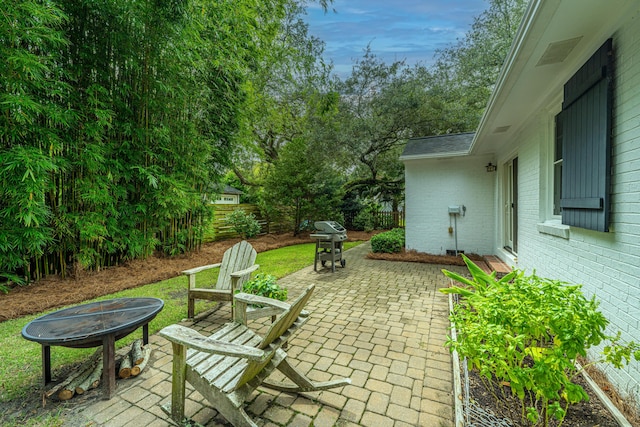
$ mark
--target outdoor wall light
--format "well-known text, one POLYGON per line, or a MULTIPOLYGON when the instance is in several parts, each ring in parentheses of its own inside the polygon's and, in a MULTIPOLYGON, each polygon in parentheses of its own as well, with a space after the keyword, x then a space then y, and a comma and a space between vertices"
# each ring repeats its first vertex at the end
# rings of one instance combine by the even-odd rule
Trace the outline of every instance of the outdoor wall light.
POLYGON ((487 173, 488 172, 495 172, 497 169, 497 165, 493 165, 490 161, 486 166, 487 173))

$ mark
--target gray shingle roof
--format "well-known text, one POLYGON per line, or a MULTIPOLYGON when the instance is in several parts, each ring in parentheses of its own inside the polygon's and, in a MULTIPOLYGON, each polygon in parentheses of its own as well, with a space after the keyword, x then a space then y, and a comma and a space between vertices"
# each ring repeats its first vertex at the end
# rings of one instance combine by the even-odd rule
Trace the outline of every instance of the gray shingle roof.
POLYGON ((228 185, 225 185, 225 186, 222 192, 224 194, 243 194, 243 192, 235 188, 228 185))
POLYGON ((409 139, 405 148, 399 160, 404 160, 435 157, 441 157, 449 155, 459 155, 468 154, 470 148, 474 137, 475 133, 471 132, 469 133, 447 134, 443 135, 424 137, 413 138, 409 139))

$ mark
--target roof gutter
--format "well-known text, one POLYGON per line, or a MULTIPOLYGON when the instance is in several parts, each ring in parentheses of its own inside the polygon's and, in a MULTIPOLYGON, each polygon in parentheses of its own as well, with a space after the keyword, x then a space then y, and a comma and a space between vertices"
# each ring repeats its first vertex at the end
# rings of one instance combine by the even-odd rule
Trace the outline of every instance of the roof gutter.
POLYGON ((432 154, 424 154, 401 156, 400 155, 399 160, 404 162, 405 161, 418 160, 440 158, 459 157, 468 155, 470 151, 460 151, 456 152, 451 152, 432 154))

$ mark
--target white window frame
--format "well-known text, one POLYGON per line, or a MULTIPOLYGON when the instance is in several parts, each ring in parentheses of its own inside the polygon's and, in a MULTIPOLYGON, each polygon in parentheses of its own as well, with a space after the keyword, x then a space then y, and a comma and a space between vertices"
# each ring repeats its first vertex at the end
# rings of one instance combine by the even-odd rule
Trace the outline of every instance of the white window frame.
POLYGON ((555 141, 556 136, 555 123, 555 117, 562 111, 562 92, 560 92, 549 105, 546 116, 546 144, 542 145, 546 148, 546 155, 542 155, 541 171, 546 171, 540 174, 541 180, 545 181, 540 183, 542 191, 541 198, 544 202, 544 205, 540 211, 541 217, 541 222, 537 224, 537 228, 538 232, 568 239, 569 235, 570 227, 562 224, 562 216, 554 214, 554 195, 555 189, 554 185, 555 141))

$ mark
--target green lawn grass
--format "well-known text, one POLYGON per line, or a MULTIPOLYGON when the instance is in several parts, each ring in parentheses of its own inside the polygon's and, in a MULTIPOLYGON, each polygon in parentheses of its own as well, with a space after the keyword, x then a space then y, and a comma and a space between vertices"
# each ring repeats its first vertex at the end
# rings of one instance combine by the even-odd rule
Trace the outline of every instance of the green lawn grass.
MULTIPOLYGON (((0 324, 0 389, 0 402, 15 399, 34 391, 41 386, 41 346, 37 343, 25 340, 21 335, 21 330, 28 322, 46 313, 39 314, 6 321, 0 324)), ((179 276, 171 279, 107 295, 87 302, 124 297, 156 297, 162 299, 165 304, 163 309, 149 325, 149 333, 155 333, 165 326, 178 322, 186 317, 187 305, 187 282, 185 277, 179 276)), ((315 243, 308 243, 268 251, 258 254, 256 261, 260 266, 259 272, 270 274, 280 278, 292 273, 313 263, 315 243)), ((55 379, 57 369, 65 365, 80 362, 97 349, 72 349, 56 346, 51 348, 52 375, 55 379)), ((215 280, 217 274, 215 269, 198 273, 197 283, 215 280)), ((137 331, 116 343, 117 349, 129 344, 135 339, 141 337, 141 332, 137 331)), ((196 303, 196 312, 201 312, 216 303, 204 301, 196 303)), ((345 242, 344 246, 345 250, 357 245, 362 242, 345 242)))

